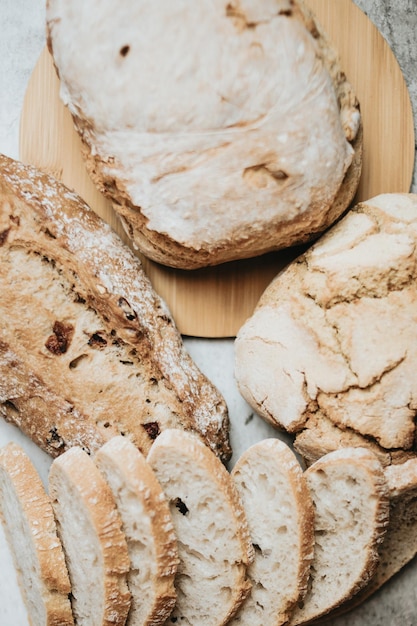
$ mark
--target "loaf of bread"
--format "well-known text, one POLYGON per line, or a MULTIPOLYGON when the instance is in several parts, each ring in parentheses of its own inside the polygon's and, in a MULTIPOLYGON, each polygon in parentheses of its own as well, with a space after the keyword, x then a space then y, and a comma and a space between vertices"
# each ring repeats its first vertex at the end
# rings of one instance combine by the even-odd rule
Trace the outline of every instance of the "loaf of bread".
POLYGON ((131 604, 131 596, 127 584, 127 576, 130 569, 130 561, 126 539, 122 529, 122 521, 113 496, 112 491, 89 455, 79 447, 74 446, 52 462, 49 474, 49 493, 57 522, 58 532, 63 545, 71 584, 71 601, 75 622, 79 626, 124 626, 131 604))
POLYGON ((116 14, 111 0, 90 3, 87 12, 83 1, 48 0, 47 7, 48 44, 61 82, 61 98, 71 113, 82 142, 86 165, 96 186, 109 197, 130 238, 147 257, 173 267, 191 269, 254 256, 311 240, 333 223, 350 204, 357 187, 361 170, 362 127, 358 101, 326 36, 302 0, 247 0, 243 3, 200 0, 190 11, 189 3, 156 1, 119 2, 116 14))
POLYGON ((131 606, 126 623, 127 626, 156 626, 164 624, 175 606, 176 598, 174 579, 178 562, 177 542, 167 500, 155 475, 144 457, 134 445, 126 437, 118 436, 109 441, 96 453, 94 460, 112 491, 122 522, 122 529, 126 538, 130 560, 130 568, 127 581, 132 598, 131 606))
POLYGON ((280 626, 286 624, 293 607, 305 597, 314 551, 314 510, 310 493, 300 465, 291 449, 279 439, 265 439, 253 445, 241 455, 232 471, 232 477, 237 488, 245 512, 254 549, 254 561, 248 566, 248 575, 252 585, 251 592, 230 624, 244 626, 280 626))
POLYGON ((23 598, 25 602, 31 626, 72 626, 74 622, 69 596, 71 587, 61 542, 58 537, 55 520, 51 503, 40 478, 30 459, 16 443, 9 443, 0 450, 0 511, 1 519, 14 561, 23 598))
POLYGON ((137 258, 106 224, 73 193, 57 181, 41 172, 0 155, 0 415, 16 424, 44 450, 55 457, 76 444, 92 453, 114 435, 125 434, 145 455, 158 434, 166 428, 177 427, 195 431, 224 460, 230 456, 227 407, 221 395, 196 366, 186 351, 179 333, 167 307, 154 291, 137 258))
POLYGON ((279 427, 296 434, 296 447, 300 452, 307 451, 310 459, 340 446, 369 446, 389 463, 405 460, 415 454, 417 398, 417 216, 417 194, 382 194, 356 206, 305 253, 289 265, 265 290, 253 315, 241 328, 236 339, 236 377, 241 392, 257 413, 279 427))
POLYGON ((299 626, 321 617, 348 600, 369 582, 376 569, 379 557, 378 548, 384 538, 389 519, 389 507, 388 490, 381 465, 373 453, 363 448, 345 448, 331 453, 316 462, 304 474, 313 500, 315 512, 315 552, 310 572, 309 588, 304 598, 294 610, 288 626, 299 626))
POLYGON ((168 499, 178 543, 179 564, 175 582, 177 593, 177 603, 168 623, 177 622, 186 626, 201 624, 208 626, 221 626, 227 624, 247 596, 251 586, 247 576, 247 567, 253 558, 253 551, 244 511, 236 489, 228 472, 218 458, 193 434, 177 429, 169 429, 160 434, 152 446, 147 458, 168 499))

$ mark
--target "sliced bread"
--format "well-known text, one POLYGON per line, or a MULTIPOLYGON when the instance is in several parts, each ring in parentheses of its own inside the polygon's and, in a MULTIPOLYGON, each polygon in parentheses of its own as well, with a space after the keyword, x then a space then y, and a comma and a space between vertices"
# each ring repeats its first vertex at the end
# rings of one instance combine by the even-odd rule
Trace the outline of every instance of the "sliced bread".
POLYGON ((38 473, 26 453, 16 443, 9 443, 0 450, 0 504, 1 520, 4 526, 6 537, 10 546, 23 598, 27 608, 31 626, 71 626, 74 622, 69 596, 71 589, 62 546, 58 536, 52 506, 38 473))
POLYGON ((178 543, 179 563, 175 584, 178 596, 176 606, 167 623, 180 623, 186 626, 201 624, 208 626, 219 626, 227 623, 240 606, 250 590, 250 583, 247 577, 247 567, 253 556, 253 550, 245 516, 237 491, 227 470, 211 450, 192 434, 178 429, 170 429, 163 432, 155 441, 147 457, 168 499, 178 543))
POLYGON ((116 434, 127 434, 145 454, 159 432, 168 427, 185 428, 196 431, 212 449, 224 459, 230 456, 227 407, 222 396, 197 367, 187 352, 169 310, 153 289, 138 259, 113 231, 79 197, 57 181, 34 168, 0 155, 0 337, 0 414, 17 425, 41 447, 54 457, 75 444, 92 452, 116 434))
POLYGON ((126 540, 122 530, 122 523, 111 490, 91 458, 85 451, 75 446, 54 460, 49 471, 49 491, 57 523, 58 530, 64 549, 72 590, 72 609, 77 626, 124 626, 131 603, 131 596, 126 582, 130 564, 126 540))
POLYGON ((296 606, 289 622, 290 626, 299 626, 321 617, 348 600, 369 582, 376 570, 379 558, 378 550, 385 534, 389 518, 389 506, 388 491, 382 467, 375 455, 365 448, 345 448, 328 454, 316 462, 304 473, 315 508, 315 553, 311 568, 308 591, 303 600, 296 606))
POLYGON ((242 454, 232 471, 232 477, 238 490, 247 519, 255 555, 253 563, 247 569, 253 588, 231 624, 277 626, 287 623, 290 613, 296 602, 302 600, 307 590, 307 582, 314 551, 314 512, 311 496, 300 465, 291 449, 279 439, 265 439, 253 445, 242 454))
POLYGON ((96 453, 94 460, 112 490, 123 525, 122 529, 126 537, 131 562, 127 582, 133 598, 127 621, 127 626, 157 626, 164 623, 173 610, 176 599, 174 580, 178 562, 177 544, 168 504, 161 487, 145 458, 135 446, 125 437, 119 436, 110 440, 96 453))

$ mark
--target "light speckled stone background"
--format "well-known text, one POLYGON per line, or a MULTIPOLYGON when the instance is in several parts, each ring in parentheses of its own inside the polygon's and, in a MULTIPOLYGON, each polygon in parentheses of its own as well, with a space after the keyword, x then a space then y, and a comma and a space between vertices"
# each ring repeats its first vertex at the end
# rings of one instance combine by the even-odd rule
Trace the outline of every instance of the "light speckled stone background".
MULTIPOLYGON (((0 151, 14 158, 18 158, 18 139, 20 114, 27 82, 45 42, 44 31, 45 0, 0 0, 0 151)), ((232 425, 231 439, 237 455, 251 443, 270 435, 272 431, 264 422, 252 416, 252 412, 237 392, 233 376, 233 342, 229 340, 205 340, 186 338, 186 345, 196 362, 218 387, 225 397, 229 407, 232 425)), ((416 130, 417 110, 417 0, 355 0, 356 4, 365 12, 378 28, 392 49, 401 67, 411 96, 416 130)), ((368 601, 354 611, 329 623, 335 626, 417 626, 417 558, 368 601)), ((0 626, 27 626, 28 622, 18 591, 15 572, 0 528, 0 626)), ((49 458, 24 437, 12 426, 0 422, 0 446, 12 439, 19 442, 30 454, 42 477, 45 481, 50 462, 49 458)), ((416 167, 411 191, 417 192, 416 167)))

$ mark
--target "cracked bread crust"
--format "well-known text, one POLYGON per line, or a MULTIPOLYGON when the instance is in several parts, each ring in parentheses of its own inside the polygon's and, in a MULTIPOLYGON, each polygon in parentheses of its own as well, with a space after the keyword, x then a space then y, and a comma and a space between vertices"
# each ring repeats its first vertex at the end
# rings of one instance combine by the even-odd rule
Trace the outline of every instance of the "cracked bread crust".
POLYGON ((230 455, 227 408, 221 395, 197 367, 185 350, 181 337, 165 304, 154 291, 138 260, 105 223, 74 194, 60 183, 33 168, 0 156, 0 313, 2 321, 0 332, 0 415, 15 423, 41 447, 54 457, 75 444, 92 452, 117 433, 126 435, 146 454, 155 438, 168 426, 193 430, 225 461, 230 455))
POLYGON ((279 427, 294 433, 306 442, 305 429, 309 429, 309 454, 313 458, 326 448, 338 447, 352 441, 357 445, 377 447, 388 459, 404 460, 415 453, 415 420, 417 408, 417 385, 415 375, 417 360, 417 301, 416 292, 417 270, 417 196, 413 194, 384 194, 357 205, 304 254, 280 274, 265 291, 254 314, 239 331, 236 341, 236 372, 239 388, 246 399, 259 414, 279 427))
POLYGON ((92 180, 111 201, 127 233, 143 254, 158 262, 178 268, 191 269, 251 257, 309 241, 330 226, 351 203, 359 181, 362 158, 362 128, 358 101, 322 28, 301 0, 201 2, 190 11, 187 3, 177 3, 161 12, 159 3, 120 4, 115 17, 112 3, 102 3, 85 14, 82 25, 62 0, 47 1, 48 44, 61 82, 61 97, 71 113, 83 144, 83 155, 92 180), (90 35, 99 14, 104 41, 90 35), (86 72, 85 55, 88 47, 90 62, 86 72))

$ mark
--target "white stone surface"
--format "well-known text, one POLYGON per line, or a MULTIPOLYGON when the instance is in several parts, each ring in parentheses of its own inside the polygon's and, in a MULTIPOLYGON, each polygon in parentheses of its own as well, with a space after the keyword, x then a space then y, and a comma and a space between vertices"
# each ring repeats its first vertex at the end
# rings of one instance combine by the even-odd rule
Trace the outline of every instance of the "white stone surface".
MULTIPOLYGON (((45 0, 0 0, 0 151, 14 158, 19 157, 19 122, 23 99, 30 74, 45 43, 44 19, 45 11, 45 0)), ((255 415, 238 393, 233 376, 233 340, 207 340, 186 338, 185 343, 191 354, 200 367, 218 387, 228 403, 232 426, 231 438, 235 453, 233 461, 252 442, 277 433, 255 415)), ((377 26, 391 47, 398 60, 410 92, 415 118, 417 118, 417 0, 354 0, 377 26)), ((417 626, 417 562, 413 562, 368 601, 347 615, 328 622, 334 626, 417 626)), ((25 626, 29 623, 20 596, 16 581, 16 575, 3 534, 0 528, 0 626, 25 626)), ((29 453, 44 480, 46 480, 50 459, 27 439, 13 426, 0 422, 0 446, 11 440, 19 442, 29 453)), ((417 192, 417 178, 415 174, 412 191, 417 192)))

